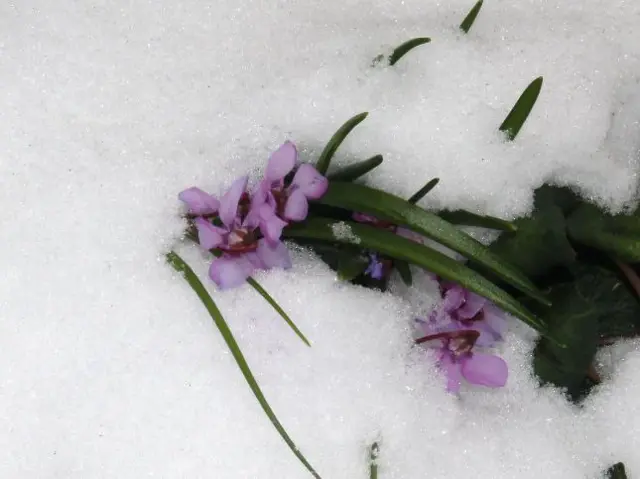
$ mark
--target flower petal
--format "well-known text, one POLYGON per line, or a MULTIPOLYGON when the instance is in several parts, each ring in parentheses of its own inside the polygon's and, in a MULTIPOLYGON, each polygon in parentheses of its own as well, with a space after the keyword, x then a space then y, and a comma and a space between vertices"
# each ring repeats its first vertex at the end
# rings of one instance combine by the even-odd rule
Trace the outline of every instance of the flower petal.
POLYGON ((323 176, 310 164, 301 164, 298 169, 292 181, 292 186, 302 191, 307 198, 312 199, 318 199, 325 193, 328 187, 328 179, 323 176))
POLYGON ((224 242, 223 238, 224 230, 215 226, 209 221, 201 217, 195 218, 195 224, 198 231, 198 240, 201 247, 207 250, 209 250, 217 247, 224 242))
POLYGON ((487 301, 486 299, 476 294, 466 290, 466 297, 464 303, 458 308, 457 313, 458 317, 464 319, 471 319, 475 317, 483 308, 486 305, 487 301))
POLYGON ((209 273, 210 278, 223 290, 237 287, 243 284, 252 273, 255 268, 248 259, 243 256, 233 257, 225 255, 214 260, 210 266, 209 273))
POLYGON ((265 178, 272 183, 283 179, 295 166, 297 159, 297 150, 295 146, 292 142, 287 141, 271 154, 265 173, 265 178))
POLYGON ((459 309, 464 303, 466 298, 466 290, 462 287, 457 285, 447 289, 444 294, 444 298, 442 303, 442 307, 448 314, 459 309))
POLYGON ((501 340, 507 327, 507 322, 504 313, 498 308, 489 302, 483 309, 483 319, 480 321, 475 321, 472 327, 481 333, 476 342, 476 345, 483 347, 488 347, 492 346, 497 342, 501 340))
POLYGON ((423 237, 419 234, 413 231, 406 228, 400 227, 399 226, 396 230, 396 234, 399 236, 406 238, 418 243, 423 243, 423 237))
POLYGON ((222 197, 220 201, 220 208, 219 212, 220 218, 224 225, 229 229, 233 228, 236 217, 237 216, 238 204, 242 195, 245 191, 249 177, 245 176, 235 180, 227 192, 222 197))
POLYGON ((461 370, 462 374, 467 381, 474 384, 490 387, 501 387, 505 385, 508 377, 508 368, 506 362, 501 358, 492 354, 478 353, 472 353, 471 355, 461 360, 461 370))
POLYGON ((272 246, 279 241, 283 228, 289 224, 277 216, 273 208, 267 204, 263 204, 259 211, 260 225, 260 229, 265 238, 272 246))
POLYGON ((270 269, 276 267, 286 269, 290 268, 292 265, 288 249, 284 243, 279 242, 274 246, 269 245, 265 239, 258 240, 258 246, 256 253, 262 263, 263 269, 270 269))
POLYGON ((284 212, 284 217, 292 221, 301 221, 305 219, 308 213, 308 203, 307 198, 304 193, 299 189, 295 189, 289 196, 286 202, 284 212))
POLYGON ((216 198, 196 187, 192 187, 183 191, 178 195, 179 199, 185 203, 189 209, 189 213, 196 215, 204 215, 213 214, 218 211, 220 204, 216 198))

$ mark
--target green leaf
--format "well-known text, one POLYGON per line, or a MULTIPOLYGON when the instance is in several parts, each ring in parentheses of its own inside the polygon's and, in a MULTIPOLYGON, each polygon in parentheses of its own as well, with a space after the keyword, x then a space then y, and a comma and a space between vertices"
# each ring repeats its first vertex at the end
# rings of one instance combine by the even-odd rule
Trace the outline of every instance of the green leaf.
POLYGON ((422 188, 409 198, 408 202, 414 204, 415 204, 419 201, 435 187, 439 182, 439 178, 434 178, 428 182, 422 188))
POLYGON ((247 281, 273 308, 285 321, 289 326, 295 333, 306 345, 310 347, 311 345, 307 338, 305 336, 299 329, 287 314, 279 305, 258 282, 252 277, 248 277, 247 281))
POLYGON ((534 367, 538 375, 543 381, 567 388, 569 394, 575 397, 580 391, 581 385, 594 358, 599 338, 616 336, 632 331, 638 331, 640 320, 640 304, 616 274, 602 267, 585 263, 579 263, 571 267, 572 280, 552 286, 550 296, 553 302, 553 306, 544 318, 554 338, 566 345, 563 350, 543 339, 539 342, 534 355, 534 367))
POLYGON ((609 468, 606 473, 606 477, 609 479, 627 479, 627 476, 624 464, 622 462, 618 462, 609 468))
POLYGON ((168 263, 177 271, 181 273, 202 302, 209 313, 233 356, 245 379, 263 410, 275 428, 294 454, 315 478, 320 479, 319 475, 305 458, 291 439, 268 403, 255 379, 231 331, 216 305, 195 273, 175 252, 171 251, 166 256, 168 263))
POLYGON ((444 220, 457 225, 474 226, 510 232, 515 232, 519 229, 513 222, 509 222, 496 217, 479 215, 463 210, 457 210, 451 211, 446 210, 442 211, 438 211, 437 215, 444 220))
POLYGON ((607 252, 616 257, 629 262, 640 262, 640 218, 635 215, 624 215, 612 216, 603 212, 597 207, 591 204, 583 204, 570 215, 567 221, 569 236, 575 241, 607 252))
POLYGON ((377 459, 379 455, 379 444, 376 440, 371 446, 369 455, 370 471, 370 479, 378 479, 378 468, 377 459))
POLYGON ((523 274, 510 264, 491 252, 488 248, 447 222, 435 215, 394 195, 362 185, 348 183, 332 182, 324 196, 317 201, 322 204, 365 213, 391 221, 398 225, 405 226, 438 242, 456 251, 505 280, 521 291, 544 304, 548 304, 547 300, 523 274))
POLYGON ((318 172, 324 175, 328 169, 333 156, 341 144, 351 131, 366 118, 368 114, 366 111, 353 117, 341 126, 331 138, 320 155, 320 156, 316 164, 316 168, 318 172))
POLYGON ((408 263, 404 261, 399 260, 395 260, 393 264, 395 268, 398 272, 400 276, 404 283, 408 286, 412 286, 412 275, 410 267, 408 263))
POLYGON ((460 25, 460 29, 465 33, 468 33, 476 18, 483 4, 483 0, 479 0, 469 12, 463 21, 460 25))
POLYGON ((543 77, 538 77, 527 87, 520 97, 499 128, 503 132, 507 135, 508 140, 513 141, 516 137, 529 115, 537 99, 541 89, 543 81, 543 77))
POLYGON ((345 253, 338 258, 337 274, 339 279, 345 281, 350 281, 354 279, 365 271, 369 263, 367 259, 359 255, 352 255, 345 253))
MULTIPOLYGON (((255 289, 274 309, 285 321, 302 341, 309 346, 312 345, 287 314, 259 283, 252 277, 247 277, 247 283, 255 289)), ((186 237, 195 243, 199 245, 197 234, 192 230, 187 232, 186 237)), ((208 251, 215 256, 218 257, 222 255, 221 250, 213 249, 208 251)))
POLYGON ((466 288, 494 302, 497 306, 521 319, 535 329, 544 333, 544 325, 529 311, 511 296, 478 273, 459 262, 433 249, 385 230, 358 223, 343 221, 339 222, 329 219, 314 217, 305 222, 293 225, 283 230, 283 235, 292 238, 301 238, 327 241, 333 243, 342 243, 376 251, 388 257, 417 265, 437 275, 460 284, 466 288))
POLYGON ((402 44, 395 49, 392 53, 389 58, 389 65, 392 66, 396 64, 403 56, 411 50, 421 45, 425 44, 430 43, 431 39, 427 37, 419 37, 410 40, 402 44))
POLYGON ((550 197, 537 194, 534 201, 534 211, 530 217, 516 220, 517 230, 516 234, 503 234, 495 242, 490 245, 491 250, 517 267, 529 277, 538 277, 546 273, 556 266, 567 266, 575 261, 575 253, 567 237, 565 218, 560 208, 553 203, 550 197))
POLYGON ((353 181, 371 171, 380 165, 383 161, 382 155, 376 155, 368 159, 343 168, 333 173, 327 175, 327 178, 331 181, 353 181))

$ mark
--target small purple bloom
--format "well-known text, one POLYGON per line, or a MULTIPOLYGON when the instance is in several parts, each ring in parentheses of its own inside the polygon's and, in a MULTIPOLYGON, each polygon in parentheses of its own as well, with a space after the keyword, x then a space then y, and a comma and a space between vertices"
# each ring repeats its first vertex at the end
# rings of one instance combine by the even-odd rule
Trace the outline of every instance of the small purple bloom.
POLYGON ((179 195, 179 199, 184 202, 187 206, 190 214, 195 215, 209 215, 217 213, 220 204, 218 200, 197 187, 192 187, 182 191, 179 195))
POLYGON ((379 280, 384 278, 385 274, 385 267, 383 263, 379 258, 377 253, 370 252, 368 255, 369 257, 369 264, 364 272, 364 274, 379 280))
MULTIPOLYGON (((223 254, 212 262, 209 272, 211 279, 222 289, 228 289, 242 285, 255 269, 268 269, 274 267, 289 268, 291 264, 288 250, 279 240, 279 233, 270 237, 262 231, 264 238, 260 238, 261 204, 255 209, 246 192, 248 177, 241 177, 233 183, 229 190, 223 195, 218 204, 220 225, 202 216, 195 218, 194 223, 197 229, 200 246, 208 250, 219 249, 223 254)), ((190 209, 199 208, 198 211, 208 211, 208 208, 200 208, 205 199, 200 192, 193 193, 198 188, 191 188, 180 194, 180 198, 187 203, 190 209)), ((207 200, 209 207, 215 203, 207 200)))
POLYGON ((506 362, 500 357, 490 354, 472 351, 479 336, 478 332, 474 330, 452 330, 447 332, 440 332, 423 337, 417 340, 417 344, 426 343, 436 343, 435 349, 437 356, 437 364, 445 374, 447 379, 447 391, 458 394, 463 377, 468 383, 495 388, 505 386, 508 376, 508 370, 506 362))
POLYGON ((288 141, 272 154, 266 169, 264 178, 260 183, 254 195, 253 201, 256 206, 261 204, 261 229, 268 228, 275 230, 281 230, 288 221, 301 221, 305 219, 308 213, 308 200, 322 198, 328 187, 328 180, 311 165, 307 164, 301 164, 296 168, 298 161, 297 149, 293 143, 288 141), (295 173, 290 184, 285 185, 285 179, 295 168, 295 173))

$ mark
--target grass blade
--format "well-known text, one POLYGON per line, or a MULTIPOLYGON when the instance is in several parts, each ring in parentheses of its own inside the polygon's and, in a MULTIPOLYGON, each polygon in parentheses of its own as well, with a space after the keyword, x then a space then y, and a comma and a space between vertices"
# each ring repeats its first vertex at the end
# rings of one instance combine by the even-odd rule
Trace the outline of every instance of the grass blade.
POLYGON ((474 292, 494 302, 497 306, 519 318, 530 326, 544 334, 546 329, 541 321, 510 295, 480 274, 461 263, 431 248, 398 235, 392 232, 362 224, 344 221, 338 222, 332 219, 314 217, 303 223, 295 224, 282 231, 287 237, 320 240, 336 243, 341 243, 375 251, 391 258, 414 264, 446 279, 453 281, 474 292))
POLYGON ((258 282, 252 277, 248 277, 247 282, 262 296, 285 321, 289 326, 295 333, 308 347, 312 346, 308 340, 291 319, 287 314, 279 305, 258 282))
POLYGON ((503 122, 499 128, 499 130, 505 133, 509 141, 513 141, 516 137, 529 115, 539 95, 543 82, 543 77, 538 77, 529 84, 503 122))
POLYGON ((377 459, 379 455, 379 444, 376 440, 371 446, 369 455, 370 469, 370 479, 378 479, 378 468, 377 459))
POLYGON ((402 44, 395 49, 392 53, 389 58, 389 65, 392 66, 396 64, 403 56, 411 50, 421 45, 425 44, 430 43, 431 39, 427 37, 419 37, 410 40, 402 44))
POLYGON ((409 198, 408 202, 414 204, 415 204, 419 201, 431 191, 439 182, 439 178, 434 178, 413 195, 409 198))
POLYGON ((331 174, 327 175, 328 179, 332 181, 353 181, 371 171, 380 165, 383 161, 382 155, 376 155, 368 159, 345 167, 331 174))
MULTIPOLYGON (((247 277, 247 283, 253 287, 274 309, 285 321, 290 326, 294 332, 303 342, 309 346, 311 346, 311 344, 287 314, 259 283, 252 277, 247 277)), ((186 232, 186 237, 198 245, 198 235, 192 230, 186 232)), ((210 253, 217 257, 221 256, 221 251, 214 249, 209 251, 210 253)))
POLYGON ((320 155, 320 156, 316 164, 316 168, 320 173, 324 175, 328 169, 333 156, 341 144, 351 131, 367 117, 368 112, 363 112, 351 118, 341 126, 331 138, 320 155))
POLYGON ((305 458, 291 439, 271 408, 256 381, 231 331, 216 305, 195 273, 175 252, 171 251, 166 256, 168 262, 175 270, 181 273, 202 302, 209 313, 233 356, 245 379, 266 415, 285 442, 296 456, 316 479, 321 479, 319 475, 305 458))
POLYGON ((446 221, 435 215, 394 195, 362 185, 351 183, 331 182, 327 191, 323 197, 316 201, 321 204, 369 214, 409 228, 416 232, 424 235, 458 252, 470 260, 483 266, 524 293, 544 304, 549 305, 548 301, 529 279, 516 268, 492 252, 485 246, 446 221))
POLYGON ((482 6, 484 0, 479 0, 469 12, 459 27, 465 34, 468 33, 471 27, 475 21, 478 14, 482 6))
POLYGON ((396 260, 392 263, 399 274, 406 286, 412 286, 412 275, 411 270, 409 265, 406 261, 396 260))
POLYGON ((443 219, 449 222, 457 225, 474 226, 498 230, 508 232, 516 232, 519 228, 513 223, 496 217, 479 215, 463 210, 456 210, 454 211, 440 211, 436 214, 443 219))

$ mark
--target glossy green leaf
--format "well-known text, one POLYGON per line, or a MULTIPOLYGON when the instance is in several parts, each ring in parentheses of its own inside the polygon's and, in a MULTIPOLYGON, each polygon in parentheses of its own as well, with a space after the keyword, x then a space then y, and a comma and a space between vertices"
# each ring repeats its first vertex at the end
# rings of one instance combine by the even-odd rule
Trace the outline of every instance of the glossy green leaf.
POLYGON ((439 276, 460 284, 466 288, 494 302, 497 306, 514 315, 544 334, 545 329, 543 323, 515 299, 503 290, 463 264, 435 250, 417 242, 412 241, 389 231, 358 223, 345 221, 337 222, 335 220, 315 217, 303 223, 292 225, 282 232, 286 237, 322 240, 334 243, 341 243, 375 251, 388 257, 417 265, 439 276))
POLYGON ((309 463, 289 436, 265 398, 250 369, 230 329, 213 300, 197 276, 181 257, 172 251, 165 256, 169 264, 177 271, 181 273, 204 305, 222 336, 251 390, 265 413, 282 438, 294 454, 315 478, 320 479, 319 475, 309 463))
POLYGON ((492 229, 509 232, 515 232, 519 229, 514 223, 494 217, 480 215, 463 210, 456 210, 454 211, 444 210, 437 212, 437 215, 444 220, 457 225, 472 226, 492 229))
POLYGON ((403 199, 385 192, 362 185, 350 183, 332 182, 324 196, 317 201, 322 204, 341 208, 351 211, 363 212, 392 222, 401 226, 405 226, 416 232, 424 235, 458 252, 508 282, 519 290, 544 304, 548 304, 548 300, 537 289, 520 271, 490 251, 488 248, 436 215, 408 202, 403 199))
POLYGON ((331 181, 352 181, 368 173, 380 165, 383 161, 382 155, 376 155, 368 159, 345 167, 333 173, 327 175, 327 178, 331 181))
POLYGON ((320 156, 316 164, 316 168, 320 173, 324 175, 328 169, 333 156, 341 144, 351 131, 366 118, 368 114, 366 111, 351 118, 341 126, 331 138, 320 155, 320 156))
POLYGON ((538 277, 549 272, 552 268, 571 265, 575 260, 576 254, 567 236, 565 218, 562 211, 549 196, 536 193, 534 204, 534 210, 529 217, 516 220, 518 231, 514 234, 503 234, 489 246, 490 250, 509 261, 531 278, 538 277))
POLYGON ((351 281, 363 273, 367 268, 369 261, 365 258, 359 255, 342 254, 338 259, 338 266, 337 270, 338 278, 343 281, 351 281))
POLYGON ((419 37, 410 40, 402 44, 395 49, 392 53, 389 58, 389 65, 392 66, 396 64, 403 56, 413 49, 421 45, 425 44, 430 43, 431 39, 427 37, 419 37))
POLYGON ((631 262, 640 262, 640 219, 635 215, 624 215, 612 216, 605 213, 594 205, 584 204, 573 211, 567 220, 567 224, 569 236, 575 241, 607 252, 620 259, 631 262))
POLYGON ((279 305, 259 283, 252 277, 248 277, 246 282, 257 291, 273 308, 285 321, 289 326, 295 333, 307 346, 312 346, 308 340, 291 319, 287 314, 279 305))
POLYGON ((514 140, 528 117, 539 95, 543 81, 543 77, 539 77, 532 81, 522 94, 499 128, 500 131, 504 132, 510 141, 514 140))
POLYGON ((369 454, 370 472, 370 479, 378 479, 378 465, 377 461, 379 454, 379 443, 376 441, 371 445, 369 454))
MULTIPOLYGON (((310 342, 295 324, 284 310, 280 306, 254 278, 248 276, 247 283, 259 293, 274 309, 285 321, 294 332, 303 342, 309 346, 311 346, 310 342)), ((198 235, 192 230, 187 232, 186 237, 198 245, 198 235)), ((221 250, 213 249, 208 251, 213 255, 217 257, 221 256, 221 250)))
POLYGON ((468 33, 471 27, 475 21, 478 14, 483 4, 483 0, 479 0, 473 7, 469 12, 463 21, 460 25, 460 29, 465 33, 468 33))
POLYGON ((409 203, 415 204, 419 201, 431 191, 439 182, 439 178, 434 178, 428 182, 424 186, 408 199, 409 203))

